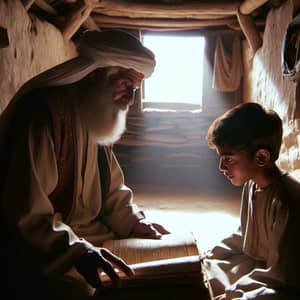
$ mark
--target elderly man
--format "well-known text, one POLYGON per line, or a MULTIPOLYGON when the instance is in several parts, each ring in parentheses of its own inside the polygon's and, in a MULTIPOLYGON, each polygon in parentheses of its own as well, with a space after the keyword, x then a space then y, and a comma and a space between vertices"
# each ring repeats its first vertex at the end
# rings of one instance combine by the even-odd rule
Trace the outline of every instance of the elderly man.
POLYGON ((147 222, 144 215, 133 202, 131 190, 125 186, 122 172, 110 146, 119 139, 125 129, 126 115, 129 107, 133 102, 135 89, 139 87, 143 78, 151 75, 155 65, 154 54, 132 36, 122 31, 106 31, 102 32, 86 32, 79 41, 79 56, 47 71, 30 80, 20 89, 0 118, 1 173, 1 228, 2 240, 1 255, 6 267, 7 287, 18 287, 18 296, 30 293, 30 297, 42 299, 84 299, 93 294, 95 288, 101 286, 98 274, 99 269, 107 273, 116 284, 119 280, 115 266, 130 276, 133 272, 123 261, 101 246, 103 241, 112 238, 139 237, 158 238, 169 231, 159 224, 147 222))

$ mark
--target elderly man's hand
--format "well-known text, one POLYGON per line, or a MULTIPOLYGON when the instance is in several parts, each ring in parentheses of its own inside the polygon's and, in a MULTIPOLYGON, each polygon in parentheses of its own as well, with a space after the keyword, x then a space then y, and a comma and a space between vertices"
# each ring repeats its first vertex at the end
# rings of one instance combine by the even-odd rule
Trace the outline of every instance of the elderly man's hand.
POLYGON ((214 300, 226 300, 226 294, 222 294, 214 298, 214 300))
POLYGON ((103 271, 109 276, 114 286, 120 286, 120 278, 114 267, 125 273, 129 277, 134 275, 133 271, 123 260, 112 253, 108 249, 102 248, 95 248, 88 251, 80 257, 75 266, 77 270, 93 288, 101 288, 101 282, 99 276, 99 272, 103 271))
POLYGON ((142 219, 137 222, 132 231, 130 235, 132 237, 146 238, 155 239, 160 239, 163 234, 167 234, 171 233, 167 230, 161 225, 156 223, 152 223, 144 219, 142 219))

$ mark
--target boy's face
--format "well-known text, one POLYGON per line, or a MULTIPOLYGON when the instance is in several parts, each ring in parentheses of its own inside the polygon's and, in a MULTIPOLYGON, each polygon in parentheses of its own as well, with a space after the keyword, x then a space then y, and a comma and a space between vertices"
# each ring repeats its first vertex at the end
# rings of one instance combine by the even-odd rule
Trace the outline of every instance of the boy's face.
POLYGON ((219 164, 219 168, 222 173, 230 180, 233 185, 238 186, 243 184, 250 179, 254 179, 258 171, 257 165, 254 159, 249 158, 245 153, 241 151, 231 150, 225 147, 216 147, 216 150, 220 158, 219 164))

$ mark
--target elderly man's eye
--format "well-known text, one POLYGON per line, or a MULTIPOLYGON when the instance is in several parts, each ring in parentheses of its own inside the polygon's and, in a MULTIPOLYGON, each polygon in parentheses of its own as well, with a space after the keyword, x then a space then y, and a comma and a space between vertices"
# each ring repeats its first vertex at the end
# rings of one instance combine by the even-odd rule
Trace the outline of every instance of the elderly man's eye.
POLYGON ((123 83, 127 86, 125 87, 131 89, 135 92, 141 87, 135 83, 137 82, 132 81, 134 80, 129 79, 127 80, 125 80, 127 81, 123 83))
POLYGON ((118 79, 116 82, 116 84, 120 87, 125 88, 132 87, 133 85, 132 81, 128 79, 118 79))

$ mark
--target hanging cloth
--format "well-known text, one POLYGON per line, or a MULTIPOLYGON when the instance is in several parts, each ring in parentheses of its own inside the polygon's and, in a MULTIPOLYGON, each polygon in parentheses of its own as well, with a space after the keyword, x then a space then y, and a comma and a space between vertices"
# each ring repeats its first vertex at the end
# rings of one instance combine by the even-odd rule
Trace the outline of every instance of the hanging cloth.
POLYGON ((240 80, 242 75, 242 71, 241 48, 240 41, 238 35, 235 35, 233 39, 231 50, 230 52, 225 49, 221 36, 217 36, 216 40, 216 44, 214 56, 213 77, 213 88, 220 91, 227 92, 233 91, 237 90, 240 84, 240 80))
POLYGON ((288 26, 285 34, 282 46, 281 53, 281 57, 282 73, 284 78, 287 78, 295 82, 298 82, 300 75, 300 14, 294 18, 288 26))

